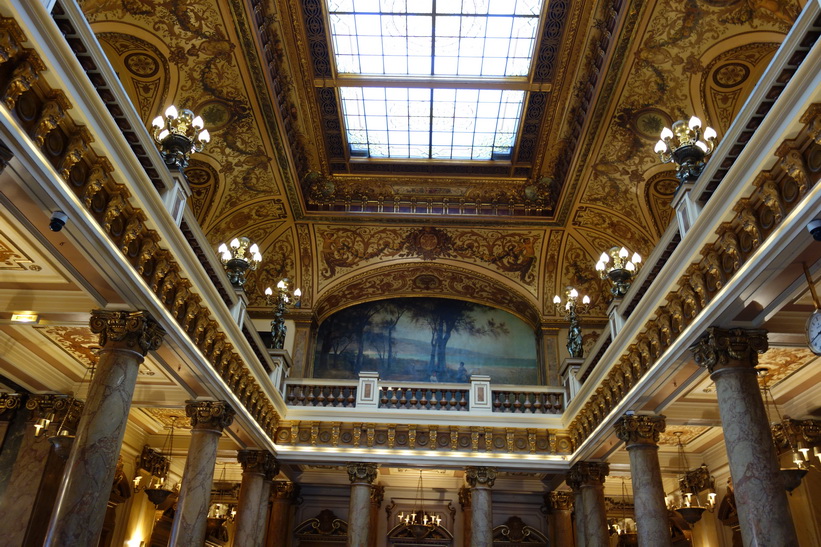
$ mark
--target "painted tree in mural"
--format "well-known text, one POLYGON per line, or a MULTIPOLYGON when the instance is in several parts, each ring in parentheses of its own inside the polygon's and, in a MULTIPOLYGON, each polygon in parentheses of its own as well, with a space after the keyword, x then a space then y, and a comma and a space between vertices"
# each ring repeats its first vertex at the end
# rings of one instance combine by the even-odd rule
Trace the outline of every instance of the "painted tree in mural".
POLYGON ((428 367, 430 375, 439 377, 447 367, 447 345, 452 335, 461 332, 475 337, 490 336, 496 338, 509 332, 504 322, 497 322, 491 318, 487 319, 482 325, 478 323, 473 313, 482 307, 470 302, 455 300, 433 299, 416 300, 409 301, 411 318, 415 323, 425 325, 431 329, 431 353, 428 367))

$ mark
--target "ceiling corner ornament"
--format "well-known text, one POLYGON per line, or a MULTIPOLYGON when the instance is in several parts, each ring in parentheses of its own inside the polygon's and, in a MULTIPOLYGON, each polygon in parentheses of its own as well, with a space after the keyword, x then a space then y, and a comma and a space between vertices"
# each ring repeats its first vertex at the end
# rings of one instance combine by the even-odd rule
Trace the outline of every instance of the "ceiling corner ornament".
POLYGON ((161 345, 165 332, 146 311, 129 312, 123 311, 93 310, 90 320, 90 327, 92 332, 99 335, 99 343, 104 349, 111 348, 137 349, 144 357, 149 351, 156 350, 161 345))

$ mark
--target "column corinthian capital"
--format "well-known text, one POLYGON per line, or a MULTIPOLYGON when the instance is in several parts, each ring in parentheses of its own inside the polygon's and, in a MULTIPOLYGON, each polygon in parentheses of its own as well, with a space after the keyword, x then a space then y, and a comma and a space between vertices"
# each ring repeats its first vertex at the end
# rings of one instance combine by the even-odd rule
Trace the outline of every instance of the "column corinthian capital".
POLYGON ((572 466, 567 475, 566 481, 573 491, 579 491, 582 486, 593 485, 597 484, 603 485, 606 477, 609 473, 609 464, 605 462, 587 462, 581 461, 572 466))
POLYGON ((365 463, 353 462, 347 464, 347 470, 350 482, 353 483, 363 483, 372 484, 377 476, 377 464, 373 463, 365 463))
POLYGON ((111 349, 130 350, 139 353, 143 358, 150 350, 156 350, 162 343, 165 332, 147 312, 143 311, 128 312, 124 311, 92 310, 89 324, 92 332, 99 335, 99 344, 104 349, 111 349))
POLYGON ((465 477, 467 482, 471 488, 482 487, 482 486, 490 488, 494 485, 497 475, 497 471, 495 467, 480 467, 470 466, 465 468, 465 477))
POLYGON ((562 510, 572 510, 574 505, 574 500, 575 496, 570 492, 566 491, 552 491, 544 494, 544 501, 545 505, 549 511, 562 510))
POLYGON ((754 368, 758 362, 758 354, 763 353, 768 349, 767 331, 757 329, 725 329, 717 327, 709 327, 700 340, 690 347, 696 364, 705 368, 712 374, 728 368, 754 368))
POLYGON ((634 446, 642 445, 645 446, 657 446, 659 439, 660 433, 665 431, 666 427, 665 417, 661 415, 634 415, 625 415, 618 419, 614 425, 616 432, 618 438, 626 443, 628 449, 634 446))
POLYGON ((187 415, 191 421, 191 429, 213 430, 221 432, 232 424, 235 413, 233 409, 224 401, 187 401, 185 409, 187 415))

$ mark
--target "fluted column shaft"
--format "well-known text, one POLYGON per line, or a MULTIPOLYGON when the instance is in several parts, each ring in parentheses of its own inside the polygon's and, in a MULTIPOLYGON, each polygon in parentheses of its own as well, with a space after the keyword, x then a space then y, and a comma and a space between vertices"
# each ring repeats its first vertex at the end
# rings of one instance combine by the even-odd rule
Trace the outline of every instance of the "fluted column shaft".
POLYGON ((572 547, 574 543, 572 520, 571 515, 573 507, 573 493, 565 491, 556 491, 545 494, 544 498, 547 509, 548 521, 548 533, 550 541, 550 545, 572 547))
POLYGON ((233 422, 234 412, 225 402, 217 401, 189 402, 186 406, 186 413, 191 419, 191 439, 181 484, 179 499, 171 533, 169 547, 200 547, 204 544, 207 526, 207 516, 216 460, 218 442, 224 428, 233 422))
POLYGON ((99 358, 79 424, 50 523, 46 541, 49 546, 69 546, 73 547, 96 546, 101 532, 139 368, 147 352, 159 348, 165 332, 144 312, 126 312, 97 310, 92 312, 90 323, 92 332, 99 334, 100 351, 99 358))
POLYGON ((699 342, 691 347, 696 363, 708 369, 715 384, 724 437, 744 545, 778 546, 797 545, 795 528, 789 509, 787 496, 779 470, 779 464, 773 443, 769 422, 756 378, 757 354, 767 350, 766 332, 758 330, 726 329, 711 327, 699 342))
MULTIPOLYGON (((582 519, 577 519, 577 526, 584 529, 584 547, 608 547, 609 539, 603 488, 605 478, 609 472, 609 467, 608 463, 578 462, 571 468, 566 480, 569 486, 575 491, 580 492, 581 501, 583 506, 582 519)), ((579 498, 577 495, 577 506, 579 498)))
POLYGON ((615 427, 618 437, 625 442, 630 461, 635 516, 639 547, 662 547, 671 546, 670 528, 658 456, 658 444, 659 434, 664 431, 666 426, 664 416, 634 415, 625 415, 616 422, 615 427))
POLYGON ((371 486, 377 475, 377 468, 375 463, 349 463, 347 469, 351 483, 351 489, 348 524, 348 547, 369 547, 370 525, 370 512, 371 486))
POLYGON ((497 473, 496 469, 491 467, 467 467, 465 471, 466 480, 471 488, 471 547, 492 547, 492 506, 491 489, 495 481, 497 473))
POLYGON ((287 538, 290 530, 290 512, 292 503, 298 492, 298 487, 294 483, 282 481, 273 481, 271 499, 272 502, 270 515, 268 523, 266 545, 274 547, 284 545, 286 545, 287 538))

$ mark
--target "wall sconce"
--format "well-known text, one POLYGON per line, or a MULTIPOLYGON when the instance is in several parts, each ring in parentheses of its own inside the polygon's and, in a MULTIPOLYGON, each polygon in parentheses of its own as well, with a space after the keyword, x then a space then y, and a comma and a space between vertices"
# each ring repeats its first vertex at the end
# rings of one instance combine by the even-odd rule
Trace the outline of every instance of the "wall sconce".
POLYGON ((230 282, 236 288, 242 288, 246 281, 245 275, 248 270, 256 270, 262 258, 257 244, 253 243, 246 237, 233 238, 227 246, 224 242, 217 248, 220 255, 220 259, 224 266, 230 282))
POLYGON ((682 183, 695 181, 704 169, 705 159, 714 150, 717 134, 715 130, 708 126, 701 132, 702 121, 694 115, 689 121, 679 120, 672 125, 672 129, 666 127, 661 131, 660 139, 655 146, 655 150, 663 164, 673 161, 677 164, 676 178, 682 183))
POLYGON ((611 292, 615 298, 623 298, 629 289, 633 278, 637 271, 642 259, 638 253, 633 253, 632 257, 628 261, 629 251, 624 247, 620 248, 616 246, 611 248, 608 252, 603 252, 595 268, 599 273, 602 279, 608 279, 612 282, 611 292))
MULTIPOLYGON (((567 287, 566 292, 566 300, 563 308, 565 317, 568 319, 570 324, 568 334, 567 348, 569 353, 572 358, 583 358, 583 347, 581 330, 577 314, 586 312, 589 307, 590 301, 589 296, 584 295, 581 300, 581 306, 578 305, 579 293, 575 288, 567 287)), ((557 294, 552 301, 556 306, 558 311, 561 311, 562 300, 557 294)))
POLYGON ((299 308, 302 291, 298 287, 291 292, 289 289, 290 281, 286 278, 279 281, 276 286, 277 290, 277 294, 275 298, 273 290, 269 287, 265 289, 266 302, 270 305, 274 306, 274 318, 271 323, 272 345, 272 349, 283 349, 287 330, 285 323, 285 314, 287 311, 287 307, 290 303, 295 307, 299 308))
POLYGON ((182 170, 187 167, 189 159, 191 153, 200 152, 210 140, 210 134, 204 127, 203 119, 187 109, 179 110, 172 104, 166 110, 164 116, 158 116, 152 121, 153 137, 160 146, 160 152, 166 164, 170 168, 182 170))

